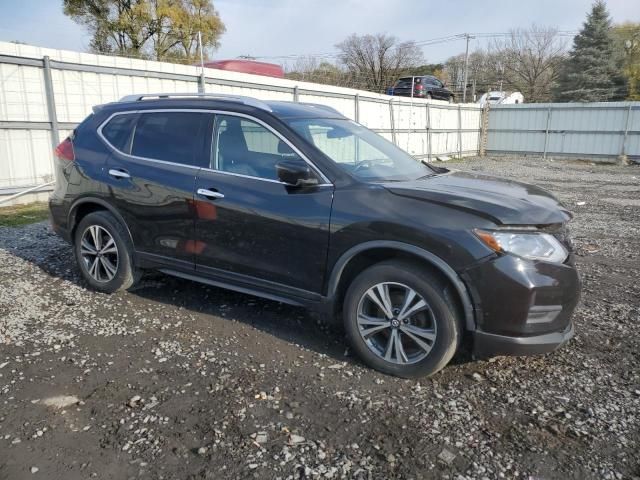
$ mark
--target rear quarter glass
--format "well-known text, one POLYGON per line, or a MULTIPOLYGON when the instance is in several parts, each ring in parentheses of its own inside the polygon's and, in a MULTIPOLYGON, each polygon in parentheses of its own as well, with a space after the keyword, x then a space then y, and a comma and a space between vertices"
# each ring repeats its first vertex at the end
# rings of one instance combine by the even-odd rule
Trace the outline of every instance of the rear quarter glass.
POLYGON ((120 151, 127 153, 125 150, 134 127, 136 116, 132 114, 120 114, 112 117, 102 129, 102 134, 113 147, 120 151))

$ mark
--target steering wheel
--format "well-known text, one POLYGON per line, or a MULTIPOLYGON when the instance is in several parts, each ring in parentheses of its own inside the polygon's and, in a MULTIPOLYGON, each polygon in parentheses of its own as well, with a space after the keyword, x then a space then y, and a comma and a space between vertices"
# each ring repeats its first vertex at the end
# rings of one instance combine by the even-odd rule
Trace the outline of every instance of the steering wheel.
POLYGON ((356 164, 353 170, 354 174, 355 173, 365 168, 371 168, 371 161, 369 160, 364 160, 357 163, 356 164))
POLYGON ((387 159, 367 159, 356 163, 355 168, 354 166, 353 172, 355 173, 360 170, 363 169, 367 168, 367 169, 372 167, 374 163, 383 163, 387 161, 387 159))

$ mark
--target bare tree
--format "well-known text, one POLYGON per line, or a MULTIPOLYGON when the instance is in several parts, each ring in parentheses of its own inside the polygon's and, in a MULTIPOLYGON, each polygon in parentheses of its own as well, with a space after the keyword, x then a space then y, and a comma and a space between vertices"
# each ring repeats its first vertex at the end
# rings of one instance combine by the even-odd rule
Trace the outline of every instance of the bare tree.
POLYGON ((348 72, 339 66, 326 60, 322 60, 318 57, 308 56, 296 58, 292 63, 288 63, 284 66, 286 78, 294 80, 348 87, 353 86, 348 72))
MULTIPOLYGON (((492 90, 500 89, 501 82, 503 74, 503 69, 500 65, 501 61, 496 54, 479 49, 469 53, 468 65, 467 86, 468 99, 475 101, 474 96, 492 90)), ((448 59, 445 63, 444 71, 446 80, 450 89, 454 90, 457 96, 462 97, 464 78, 464 70, 465 58, 464 54, 459 54, 448 59)))
POLYGON ((458 91, 462 91, 462 87, 464 74, 464 54, 458 54, 447 59, 444 66, 444 70, 446 75, 449 88, 458 91))
POLYGON ((317 69, 320 63, 316 56, 301 56, 290 62, 287 62, 284 66, 286 77, 293 80, 308 81, 313 81, 312 78, 313 74, 317 69))
POLYGON ((414 42, 399 42, 397 38, 386 34, 360 35, 354 34, 335 46, 340 52, 340 61, 355 80, 359 80, 364 88, 378 92, 383 92, 387 86, 396 80, 399 74, 406 69, 415 67, 424 63, 422 51, 414 42))
POLYGON ((522 92, 527 102, 542 102, 550 100, 552 87, 558 76, 559 66, 566 48, 566 42, 559 37, 555 28, 538 27, 533 24, 532 28, 512 30, 509 36, 504 39, 494 42, 492 55, 496 70, 503 70, 505 87, 522 92))

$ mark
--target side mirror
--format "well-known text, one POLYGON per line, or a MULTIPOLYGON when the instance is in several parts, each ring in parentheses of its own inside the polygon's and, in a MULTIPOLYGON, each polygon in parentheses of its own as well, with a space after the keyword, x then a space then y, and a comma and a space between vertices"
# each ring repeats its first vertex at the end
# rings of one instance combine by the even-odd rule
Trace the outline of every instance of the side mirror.
POLYGON ((318 181, 308 164, 302 161, 290 160, 282 160, 276 164, 276 170, 278 179, 282 182, 289 186, 298 187, 317 185, 318 181))

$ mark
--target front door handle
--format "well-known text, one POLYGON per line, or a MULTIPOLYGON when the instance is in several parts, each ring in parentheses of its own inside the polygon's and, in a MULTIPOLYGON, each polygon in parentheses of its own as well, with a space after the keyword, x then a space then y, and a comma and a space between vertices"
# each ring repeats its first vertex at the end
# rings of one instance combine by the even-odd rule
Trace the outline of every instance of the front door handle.
POLYGON ((108 172, 110 176, 120 179, 126 179, 130 178, 130 174, 128 172, 121 170, 114 169, 110 169, 108 172))
POLYGON ((197 194, 205 197, 215 199, 219 199, 224 198, 224 194, 220 193, 220 192, 202 188, 201 188, 197 190, 197 194))

